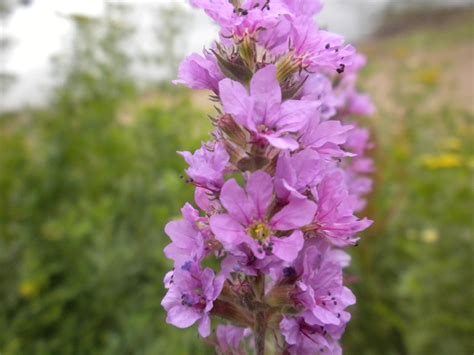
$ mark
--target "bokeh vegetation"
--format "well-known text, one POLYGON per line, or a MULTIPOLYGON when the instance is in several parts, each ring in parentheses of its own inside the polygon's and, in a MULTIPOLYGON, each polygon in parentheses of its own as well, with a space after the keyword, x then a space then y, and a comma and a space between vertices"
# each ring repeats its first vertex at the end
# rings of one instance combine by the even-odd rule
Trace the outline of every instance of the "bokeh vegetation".
POLYGON ((361 81, 376 100, 379 112, 375 118, 367 122, 374 134, 376 147, 373 152, 376 161, 375 190, 369 200, 368 213, 376 223, 366 234, 358 250, 353 251, 354 263, 350 273, 356 281, 353 286, 359 300, 345 338, 347 354, 468 354, 474 347, 474 310, 472 306, 474 273, 472 253, 474 249, 473 226, 474 199, 472 182, 474 167, 474 102, 472 82, 473 69, 463 66, 467 53, 472 53, 474 42, 472 27, 473 11, 457 15, 454 20, 437 27, 433 26, 376 40, 365 47, 371 62, 365 76, 361 81))
MULTIPOLYGON (((196 148, 210 130, 201 98, 191 97, 189 91, 162 85, 154 93, 142 94, 132 73, 132 58, 126 48, 133 35, 124 7, 110 6, 104 19, 71 17, 76 32, 70 49, 53 63, 58 84, 48 109, 2 114, 0 122, 0 354, 196 354, 213 352, 198 340, 195 330, 179 330, 167 325, 160 303, 163 293, 162 278, 171 265, 161 252, 168 239, 162 230, 166 221, 178 215, 182 203, 192 198, 192 190, 180 177, 185 165, 174 151, 196 148)), ((464 62, 473 45, 472 13, 442 29, 421 29, 365 45, 371 64, 366 73, 366 89, 375 96, 380 113, 365 123, 373 129, 376 147, 372 152, 377 162, 376 187, 366 211, 376 222, 357 249, 352 250, 354 264, 347 276, 359 300, 345 338, 346 354, 470 354, 474 348, 472 295, 473 207, 472 174, 474 168, 472 91, 466 95, 469 85, 461 82, 474 74, 464 62)))

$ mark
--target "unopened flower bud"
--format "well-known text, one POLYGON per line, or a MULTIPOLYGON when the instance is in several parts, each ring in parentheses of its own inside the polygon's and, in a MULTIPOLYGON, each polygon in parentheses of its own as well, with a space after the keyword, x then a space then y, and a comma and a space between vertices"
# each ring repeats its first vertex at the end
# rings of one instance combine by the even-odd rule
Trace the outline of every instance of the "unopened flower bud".
POLYGON ((291 75, 297 73, 300 68, 300 63, 294 59, 293 53, 290 52, 285 56, 280 59, 277 64, 277 78, 280 83, 284 83, 291 75))
POLYGON ((258 155, 252 155, 242 159, 237 163, 237 167, 242 171, 248 171, 253 172, 264 168, 269 162, 268 158, 264 156, 258 155))
POLYGON ((224 140, 223 143, 228 154, 229 154, 231 163, 232 163, 236 166, 238 166, 240 161, 247 159, 247 155, 245 151, 239 146, 227 140, 224 140))
POLYGON ((245 36, 242 40, 241 44, 239 46, 239 53, 242 59, 249 69, 252 73, 255 69, 256 61, 256 52, 255 43, 250 36, 245 36))
POLYGON ((286 284, 280 285, 274 287, 266 297, 266 300, 268 304, 275 307, 286 306, 293 306, 294 303, 291 298, 291 293, 294 289, 294 284, 286 284))
POLYGON ((251 314, 243 309, 233 304, 219 299, 214 301, 212 311, 211 309, 211 314, 230 321, 236 325, 246 327, 252 327, 254 322, 251 314))
POLYGON ((251 80, 253 73, 239 58, 235 59, 235 60, 227 55, 224 49, 218 44, 218 51, 211 50, 215 55, 220 69, 225 76, 234 80, 247 84, 251 80))
POLYGON ((246 144, 247 138, 244 130, 238 125, 230 114, 225 114, 219 119, 217 124, 220 129, 235 143, 241 146, 243 146, 246 144))

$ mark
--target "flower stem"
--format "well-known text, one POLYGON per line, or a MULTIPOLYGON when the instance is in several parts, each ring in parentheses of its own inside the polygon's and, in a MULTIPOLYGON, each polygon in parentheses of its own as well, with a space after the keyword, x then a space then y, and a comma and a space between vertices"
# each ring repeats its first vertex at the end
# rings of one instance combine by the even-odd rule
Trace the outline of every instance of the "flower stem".
MULTIPOLYGON (((255 339, 256 355, 265 355, 265 342, 267 326, 267 320, 266 311, 262 310, 256 311, 255 322, 255 339)), ((256 290, 257 296, 259 300, 263 300, 265 291, 265 275, 258 275, 256 282, 256 290)))
POLYGON ((264 311, 259 311, 256 315, 255 339, 256 353, 258 355, 264 355, 265 353, 265 347, 266 325, 266 316, 264 311))

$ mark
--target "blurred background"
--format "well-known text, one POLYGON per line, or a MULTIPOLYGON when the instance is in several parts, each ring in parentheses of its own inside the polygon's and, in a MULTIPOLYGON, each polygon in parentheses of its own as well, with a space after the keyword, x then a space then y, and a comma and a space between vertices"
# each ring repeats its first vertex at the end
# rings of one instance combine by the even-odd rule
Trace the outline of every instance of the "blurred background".
MULTIPOLYGON (((178 216, 180 207, 192 197, 192 189, 179 178, 186 166, 174 151, 196 149, 211 129, 205 115, 212 110, 206 95, 170 85, 169 81, 176 77, 179 60, 192 51, 199 51, 216 38, 217 30, 200 11, 191 10, 185 1, 1 0, 0 5, 1 34, 0 43, 0 354, 199 354, 213 353, 199 340, 195 329, 179 330, 167 325, 160 303, 163 293, 162 276, 172 267, 161 251, 168 241, 162 229, 167 221, 178 216)), ((318 17, 320 25, 343 34, 368 56, 369 64, 361 80, 361 88, 373 95, 379 113, 362 124, 371 128, 375 147, 371 152, 376 161, 375 186, 365 214, 375 221, 358 248, 350 250, 354 260, 346 279, 359 299, 343 342, 346 355, 414 354, 471 354, 474 350, 473 180, 474 164, 474 9, 472 1, 326 0, 326 7, 318 17)))

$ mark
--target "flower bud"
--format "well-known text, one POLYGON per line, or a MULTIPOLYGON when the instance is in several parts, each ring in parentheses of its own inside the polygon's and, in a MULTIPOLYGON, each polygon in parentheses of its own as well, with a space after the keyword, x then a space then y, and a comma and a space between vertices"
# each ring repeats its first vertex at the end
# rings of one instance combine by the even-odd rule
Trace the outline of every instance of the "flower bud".
POLYGON ((246 152, 239 146, 227 140, 224 140, 222 141, 224 145, 226 150, 230 157, 230 161, 235 165, 238 166, 241 160, 248 159, 247 156, 246 152))
POLYGON ((251 72, 255 71, 256 61, 256 52, 255 43, 250 36, 249 37, 248 35, 243 38, 241 43, 239 46, 239 53, 242 59, 249 69, 251 72))
POLYGON ((280 83, 284 83, 291 75, 297 73, 300 68, 300 64, 298 61, 294 60, 293 53, 290 52, 285 56, 280 59, 277 64, 277 78, 280 83))
POLYGON ((295 305, 291 298, 291 293, 294 289, 294 284, 285 284, 283 285, 275 286, 266 297, 266 301, 269 305, 274 307, 289 306, 295 305))
POLYGON ((244 130, 238 125, 230 114, 225 114, 218 120, 217 125, 233 142, 241 146, 245 145, 247 141, 247 138, 244 130))
POLYGON ((258 155, 253 155, 246 157, 237 162, 237 167, 242 171, 248 171, 253 172, 264 168, 269 162, 268 158, 264 156, 258 155))
POLYGON ((252 77, 253 73, 245 64, 241 62, 240 58, 233 59, 229 57, 223 48, 218 44, 218 51, 211 50, 216 57, 219 67, 224 75, 229 78, 233 80, 238 81, 245 84, 249 83, 252 77))
POLYGON ((252 327, 254 322, 251 314, 243 309, 231 303, 219 299, 214 301, 212 311, 211 309, 211 314, 222 318, 232 322, 235 325, 246 327, 252 327))

